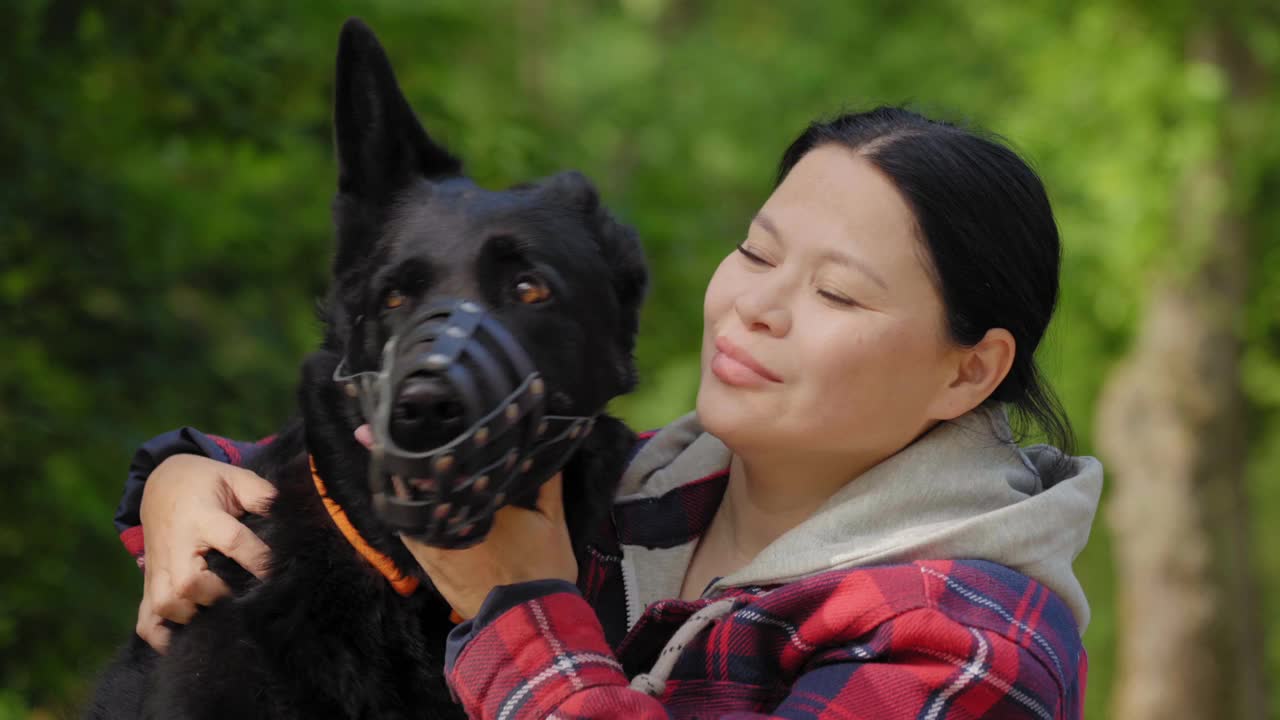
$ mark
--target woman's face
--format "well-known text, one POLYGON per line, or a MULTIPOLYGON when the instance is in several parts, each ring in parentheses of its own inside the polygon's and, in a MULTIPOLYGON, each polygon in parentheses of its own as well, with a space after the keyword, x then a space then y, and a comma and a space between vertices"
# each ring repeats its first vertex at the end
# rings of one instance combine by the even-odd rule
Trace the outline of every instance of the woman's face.
POLYGON ((926 269, 926 253, 916 234, 912 212, 889 180, 868 161, 842 146, 824 145, 805 154, 760 210, 740 248, 723 260, 706 289, 698 412, 704 427, 736 450, 846 456, 874 464, 905 446, 944 414, 939 399, 956 376, 955 345, 946 338, 942 300, 926 269))

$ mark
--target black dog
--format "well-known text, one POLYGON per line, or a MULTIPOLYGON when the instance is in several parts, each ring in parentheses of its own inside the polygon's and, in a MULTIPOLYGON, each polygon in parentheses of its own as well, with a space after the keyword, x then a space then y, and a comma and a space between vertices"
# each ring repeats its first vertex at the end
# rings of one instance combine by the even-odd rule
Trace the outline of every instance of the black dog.
MULTIPOLYGON (((260 584, 224 557, 210 556, 210 565, 231 584, 235 595, 205 610, 174 635, 168 655, 158 656, 137 637, 106 672, 88 713, 91 717, 210 718, 406 718, 462 716, 443 681, 443 655, 451 612, 381 515, 370 490, 370 454, 352 438, 355 427, 368 420, 350 396, 355 388, 335 381, 335 374, 379 370, 383 347, 414 310, 444 300, 468 300, 507 330, 539 372, 547 415, 594 417, 610 399, 633 388, 635 376, 632 352, 647 275, 635 233, 611 219, 588 180, 571 172, 499 192, 482 189, 462 175, 461 162, 429 138, 402 94, 385 53, 368 27, 353 19, 342 29, 337 60, 335 133, 340 175, 334 207, 337 241, 323 347, 303 362, 299 415, 260 456, 254 469, 277 485, 279 494, 268 515, 249 522, 272 550, 271 574, 260 584), (352 547, 322 502, 308 461, 356 531, 406 576, 422 580, 420 589, 402 594, 352 547)), ((587 438, 563 468, 566 513, 579 554, 588 527, 604 519, 633 436, 621 422, 600 414, 587 438)), ((458 430, 455 403, 418 388, 396 399, 390 434, 401 446, 432 447, 458 430)), ((492 498, 470 520, 486 523, 503 498, 492 498)), ((399 498, 416 497, 397 477, 399 498)))

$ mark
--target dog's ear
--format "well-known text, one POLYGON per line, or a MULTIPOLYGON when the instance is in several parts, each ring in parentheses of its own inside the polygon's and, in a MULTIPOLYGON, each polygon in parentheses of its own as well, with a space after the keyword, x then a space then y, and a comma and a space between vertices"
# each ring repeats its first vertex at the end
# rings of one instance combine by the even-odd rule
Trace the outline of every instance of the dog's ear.
POLYGON ((601 252, 610 266, 612 282, 621 313, 619 355, 616 362, 623 393, 633 390, 637 382, 637 372, 634 356, 634 349, 639 327, 640 312, 648 285, 648 270, 639 236, 635 229, 618 221, 603 205, 598 205, 594 214, 599 234, 601 252))
POLYGON ((648 284, 647 266, 638 234, 635 229, 618 221, 601 202, 594 184, 584 175, 575 171, 565 171, 552 176, 547 183, 547 188, 581 209, 593 227, 599 251, 609 269, 609 276, 620 311, 617 344, 617 356, 614 360, 617 377, 621 384, 620 394, 633 390, 637 380, 634 353, 640 312, 648 284))
POLYGON ((462 162, 428 136, 400 89, 388 57, 371 29, 359 19, 352 18, 345 23, 340 34, 336 68, 334 130, 339 168, 338 193, 354 196, 363 201, 381 204, 392 200, 395 193, 417 177, 438 178, 459 175, 462 170, 462 162))

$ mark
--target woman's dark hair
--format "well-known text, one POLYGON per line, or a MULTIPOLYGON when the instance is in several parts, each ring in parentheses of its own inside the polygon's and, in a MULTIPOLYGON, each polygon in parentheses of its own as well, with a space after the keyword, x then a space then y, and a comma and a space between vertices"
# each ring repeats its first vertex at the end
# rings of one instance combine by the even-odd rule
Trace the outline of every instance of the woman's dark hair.
POLYGON ((846 147, 869 161, 891 180, 912 210, 922 243, 930 257, 931 270, 942 297, 950 339, 963 346, 973 346, 992 328, 1006 328, 1016 340, 1016 353, 1009 373, 988 400, 1006 403, 1024 426, 1037 425, 1047 440, 1070 455, 1075 441, 1068 418, 1034 362, 1034 354, 1052 317, 1058 297, 1061 249, 1057 226, 1043 184, 1035 172, 1014 152, 989 136, 899 108, 882 107, 865 112, 845 114, 825 122, 814 122, 788 147, 781 161, 777 179, 779 185, 801 158, 815 148, 831 144, 846 147))

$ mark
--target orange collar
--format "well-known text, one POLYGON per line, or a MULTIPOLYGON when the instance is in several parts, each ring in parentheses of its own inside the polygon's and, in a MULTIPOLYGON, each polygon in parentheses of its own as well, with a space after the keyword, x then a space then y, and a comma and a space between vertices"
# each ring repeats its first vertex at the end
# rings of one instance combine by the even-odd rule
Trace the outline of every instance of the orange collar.
MULTIPOLYGON (((418 579, 404 574, 389 557, 374 548, 363 538, 352 524, 340 505, 327 494, 326 487, 317 470, 313 457, 309 456, 310 468, 314 483, 327 511, 336 525, 347 540, 360 555, 382 574, 400 595, 407 597, 415 592, 420 584, 418 579)), ((461 623, 463 619, 456 610, 451 609, 450 620, 455 624, 461 623)))
POLYGON ((326 487, 315 466, 314 458, 309 456, 311 472, 315 486, 330 516, 343 535, 362 557, 381 573, 399 594, 407 597, 418 589, 419 579, 404 574, 389 557, 372 547, 351 523, 341 506, 328 495, 326 487))

